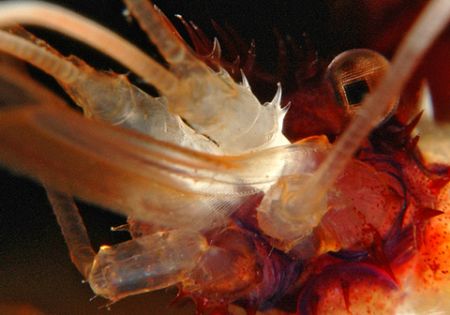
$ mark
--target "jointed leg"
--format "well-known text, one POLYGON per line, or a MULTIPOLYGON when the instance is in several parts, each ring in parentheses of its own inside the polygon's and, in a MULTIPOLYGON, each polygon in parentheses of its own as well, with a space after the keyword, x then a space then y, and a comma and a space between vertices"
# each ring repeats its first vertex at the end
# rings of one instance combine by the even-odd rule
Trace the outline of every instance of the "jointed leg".
POLYGON ((83 276, 88 279, 91 270, 95 255, 95 253, 92 249, 88 235, 78 209, 72 197, 66 194, 58 192, 47 187, 47 194, 67 245, 69 249, 71 260, 83 276))

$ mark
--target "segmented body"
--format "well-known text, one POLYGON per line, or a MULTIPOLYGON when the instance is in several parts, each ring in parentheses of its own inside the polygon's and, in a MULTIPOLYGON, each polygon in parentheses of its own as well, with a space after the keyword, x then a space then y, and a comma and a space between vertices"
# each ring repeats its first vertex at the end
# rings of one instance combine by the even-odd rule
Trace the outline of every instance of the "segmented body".
MULTIPOLYGON (((393 122, 378 134, 373 136, 371 143, 364 147, 358 155, 363 164, 356 162, 354 169, 349 171, 349 177, 353 179, 355 174, 368 173, 380 178, 374 185, 381 184, 394 191, 399 200, 394 200, 392 209, 395 219, 409 201, 409 213, 415 213, 419 218, 406 218, 401 227, 395 226, 393 218, 388 221, 383 233, 370 231, 372 226, 363 221, 350 228, 351 220, 347 219, 348 213, 335 214, 336 218, 327 220, 331 222, 343 221, 341 230, 337 230, 342 237, 353 234, 362 235, 355 238, 363 243, 350 253, 344 251, 334 255, 319 255, 313 263, 306 263, 302 260, 294 259, 277 250, 271 250, 274 241, 264 236, 254 237, 253 232, 262 233, 252 220, 254 209, 259 200, 251 200, 248 212, 238 212, 234 219, 241 227, 232 226, 227 229, 231 232, 224 233, 226 241, 233 244, 233 238, 237 237, 239 243, 249 242, 254 251, 247 254, 249 260, 259 260, 260 267, 270 269, 284 279, 269 278, 262 282, 256 278, 252 279, 254 285, 249 287, 243 295, 244 303, 249 308, 271 308, 279 295, 290 294, 286 290, 298 280, 299 284, 295 285, 297 292, 292 294, 300 298, 297 306, 291 304, 290 308, 305 313, 317 311, 324 314, 329 306, 334 307, 344 301, 344 309, 349 307, 345 291, 349 294, 352 307, 359 307, 358 301, 363 295, 355 298, 352 290, 357 290, 359 286, 370 291, 369 296, 376 290, 389 291, 397 288, 395 275, 402 274, 399 270, 404 268, 403 257, 409 253, 405 248, 418 245, 416 240, 411 240, 412 233, 422 229, 422 225, 438 213, 426 210, 422 213, 418 208, 429 208, 428 204, 435 204, 435 192, 439 190, 438 186, 445 184, 445 169, 429 173, 420 169, 421 165, 414 153, 414 147, 407 130, 402 133, 405 124, 397 125, 393 122), (332 294, 323 293, 334 288, 342 290, 344 299, 336 303, 332 294), (350 275, 355 272, 359 273, 363 280, 350 286, 351 279, 350 275), (373 277, 380 280, 379 286, 369 285, 364 281, 373 282, 373 277), (423 193, 424 183, 436 190, 423 193), (408 200, 405 191, 413 195, 412 200, 408 200), (320 301, 320 297, 330 299, 329 303, 320 301), (254 298, 247 298, 249 293, 254 298), (399 259, 402 263, 395 265, 399 259), (253 295, 252 290, 259 293, 253 295), (313 300, 319 301, 314 305, 313 300), (385 137, 391 139, 386 142, 385 137), (381 244, 377 243, 381 237, 381 244), (419 198, 417 191, 421 192, 419 198)), ((221 295, 220 282, 210 288, 206 286, 199 288, 186 286, 191 294, 198 299, 211 299, 210 294, 225 304, 237 298, 226 291, 221 295)), ((213 299, 207 307, 224 307, 213 299)), ((352 179, 343 178, 342 188, 352 179)), ((339 240, 344 243, 355 244, 353 240, 339 240)), ((216 242, 220 243, 221 232, 216 242)), ((281 307, 289 307, 280 303, 281 307)))

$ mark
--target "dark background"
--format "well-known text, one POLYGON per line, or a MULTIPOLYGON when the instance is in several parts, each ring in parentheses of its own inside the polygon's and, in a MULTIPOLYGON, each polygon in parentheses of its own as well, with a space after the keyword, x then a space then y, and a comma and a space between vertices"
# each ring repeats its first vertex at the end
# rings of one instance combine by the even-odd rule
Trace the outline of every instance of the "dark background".
MULTIPOLYGON (((182 309, 168 306, 175 291, 154 293, 128 298, 113 305, 110 312, 101 307, 108 301, 99 299, 89 302, 93 294, 87 284, 81 284, 81 277, 71 263, 62 237, 42 187, 22 177, 17 177, 5 170, 0 170, 0 314, 15 314, 4 305, 21 304, 31 304, 47 314, 182 314, 182 309)), ((216 36, 209 19, 214 18, 219 24, 232 26, 247 42, 255 38, 257 50, 257 62, 269 71, 276 66, 277 44, 273 31, 275 27, 281 34, 299 38, 305 31, 312 40, 321 58, 328 59, 345 49, 381 45, 375 40, 384 30, 375 23, 381 23, 372 17, 373 24, 367 25, 369 10, 364 1, 329 1, 321 0, 274 1, 176 0, 154 1, 181 31, 181 24, 173 18, 173 14, 181 14, 188 20, 193 20, 211 37, 216 36)), ((82 1, 54 1, 98 21, 134 42, 151 54, 155 55, 145 36, 134 24, 127 23, 121 13, 124 7, 120 0, 82 1)), ((83 205, 82 209, 94 246, 117 243, 127 237, 122 233, 109 231, 110 227, 122 223, 124 219, 92 206, 83 205)), ((122 67, 75 41, 69 40, 56 33, 33 29, 39 36, 44 38, 64 54, 75 54, 99 69, 112 69, 118 72, 127 72, 122 67)), ((390 1, 389 14, 402 7, 403 12, 408 12, 408 6, 415 7, 414 1, 390 1)), ((61 93, 53 81, 37 73, 37 78, 61 93)), ((390 55, 394 46, 387 43, 383 49, 386 55, 390 55)), ((187 313, 193 313, 193 306, 189 303, 183 309, 187 313)))

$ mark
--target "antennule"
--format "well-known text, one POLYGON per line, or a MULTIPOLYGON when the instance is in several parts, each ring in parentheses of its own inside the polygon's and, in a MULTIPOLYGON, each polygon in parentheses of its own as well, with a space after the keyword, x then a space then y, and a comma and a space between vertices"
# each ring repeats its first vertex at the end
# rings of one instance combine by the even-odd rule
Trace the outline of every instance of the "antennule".
POLYGON ((166 69, 148 56, 144 52, 121 37, 102 26, 82 16, 56 5, 38 1, 8 1, 0 4, 0 27, 18 24, 29 24, 54 30, 74 38, 89 45, 114 59, 138 75, 146 82, 152 85, 156 88, 163 94, 167 94, 178 86, 178 79, 166 69))

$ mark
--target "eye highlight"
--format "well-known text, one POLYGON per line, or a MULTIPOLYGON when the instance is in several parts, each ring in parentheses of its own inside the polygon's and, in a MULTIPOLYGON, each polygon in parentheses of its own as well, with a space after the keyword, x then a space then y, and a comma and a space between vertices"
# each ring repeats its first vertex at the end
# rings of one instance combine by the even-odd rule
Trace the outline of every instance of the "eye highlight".
MULTIPOLYGON (((335 57, 328 67, 326 77, 330 82, 334 91, 338 103, 345 108, 348 114, 352 116, 357 112, 365 96, 369 93, 374 90, 389 68, 390 64, 382 55, 374 51, 366 49, 354 49, 342 53, 335 57)), ((391 103, 388 109, 383 116, 383 120, 389 117, 396 107, 397 103, 397 99, 391 101, 391 103)))

